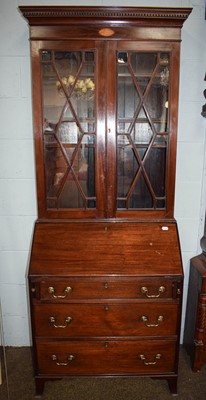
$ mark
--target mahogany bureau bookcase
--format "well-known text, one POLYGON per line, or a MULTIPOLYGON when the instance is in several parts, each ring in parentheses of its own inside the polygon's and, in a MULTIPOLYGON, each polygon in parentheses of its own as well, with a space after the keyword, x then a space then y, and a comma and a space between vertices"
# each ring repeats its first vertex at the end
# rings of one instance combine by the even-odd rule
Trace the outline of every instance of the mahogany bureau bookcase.
POLYGON ((173 394, 177 394, 178 358, 182 296, 183 274, 177 227, 173 212, 174 204, 180 46, 182 25, 192 10, 188 8, 77 7, 41 7, 23 6, 19 9, 29 23, 31 50, 35 150, 38 208, 38 218, 35 225, 28 276, 30 297, 36 394, 41 396, 46 380, 77 377, 148 377, 166 379, 173 394))

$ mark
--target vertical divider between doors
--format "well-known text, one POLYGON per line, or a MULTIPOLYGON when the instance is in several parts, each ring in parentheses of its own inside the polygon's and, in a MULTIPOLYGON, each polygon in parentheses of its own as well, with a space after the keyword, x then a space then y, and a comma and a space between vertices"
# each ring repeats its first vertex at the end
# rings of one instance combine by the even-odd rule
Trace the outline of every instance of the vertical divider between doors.
POLYGON ((107 218, 114 218, 116 215, 116 204, 117 178, 117 150, 116 127, 116 111, 117 97, 116 93, 117 83, 116 77, 117 75, 116 58, 117 42, 112 40, 108 42, 107 72, 107 109, 106 132, 107 154, 107 218))
POLYGON ((97 134, 96 141, 95 169, 96 173, 95 174, 96 178, 95 178, 97 201, 97 218, 106 218, 106 156, 107 158, 106 149, 106 105, 106 91, 105 87, 106 77, 106 61, 107 57, 106 52, 106 47, 107 43, 104 41, 97 41, 95 45, 96 45, 96 73, 95 90, 96 94, 95 101, 95 106, 97 111, 96 124, 96 130, 97 134))

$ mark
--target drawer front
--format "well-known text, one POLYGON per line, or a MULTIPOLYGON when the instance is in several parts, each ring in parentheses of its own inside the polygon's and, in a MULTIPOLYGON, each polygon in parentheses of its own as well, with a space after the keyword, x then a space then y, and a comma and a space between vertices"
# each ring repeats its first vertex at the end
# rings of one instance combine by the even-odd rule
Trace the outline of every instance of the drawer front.
POLYGON ((177 327, 178 305, 174 303, 172 304, 165 303, 150 304, 141 302, 135 303, 125 303, 119 304, 115 303, 95 304, 94 303, 88 304, 50 304, 34 305, 35 336, 53 337, 92 336, 137 336, 145 335, 149 336, 154 335, 175 335, 177 332, 177 327))
POLYGON ((40 374, 69 375, 93 375, 102 374, 106 375, 143 374, 148 374, 171 373, 175 371, 175 364, 176 342, 172 341, 154 341, 150 342, 126 341, 97 341, 83 342, 74 341, 72 342, 37 342, 37 349, 38 368, 40 374))
POLYGON ((64 302, 62 301, 70 301, 74 299, 107 299, 122 298, 158 299, 175 298, 179 297, 181 293, 180 289, 181 285, 177 280, 169 278, 158 278, 150 277, 152 278, 115 279, 109 278, 101 279, 75 279, 73 278, 65 280, 43 280, 39 283, 33 283, 32 291, 35 292, 35 286, 40 285, 38 292, 39 299, 64 302))

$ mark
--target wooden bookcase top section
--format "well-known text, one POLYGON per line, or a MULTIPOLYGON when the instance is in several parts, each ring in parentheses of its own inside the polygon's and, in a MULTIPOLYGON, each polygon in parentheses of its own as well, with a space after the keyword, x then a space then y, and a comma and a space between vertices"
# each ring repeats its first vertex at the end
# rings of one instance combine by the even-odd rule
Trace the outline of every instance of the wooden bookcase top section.
POLYGON ((166 24, 173 26, 177 26, 181 27, 191 12, 192 8, 155 7, 103 7, 71 6, 20 6, 19 8, 23 15, 28 20, 30 25, 38 25, 40 21, 43 23, 52 24, 58 22, 63 24, 69 22, 74 24, 76 19, 79 19, 81 23, 85 20, 91 19, 91 22, 99 22, 104 23, 106 20, 117 24, 123 22, 128 21, 128 23, 133 23, 141 25, 156 25, 158 21, 158 26, 163 26, 166 24))
MULTIPOLYGON (((109 39, 127 39, 129 35, 128 28, 136 27, 137 31, 133 33, 133 40, 145 38, 143 40, 147 39, 158 40, 169 40, 169 36, 173 40, 180 40, 180 31, 183 24, 191 12, 193 8, 137 7, 108 7, 64 6, 20 6, 19 9, 31 27, 30 36, 30 40, 46 39, 47 37, 53 40, 58 38, 60 32, 57 27, 64 29, 64 32, 61 29, 61 40, 65 40, 72 36, 77 38, 82 37, 90 40, 91 36, 99 38, 98 31, 96 32, 95 28, 109 26, 117 29, 112 37, 109 37, 109 39), (152 27, 160 29, 169 28, 168 36, 166 32, 161 36, 154 28, 148 38, 141 35, 141 27, 145 35, 145 28, 150 28, 152 27), (85 24, 88 29, 88 36, 82 26, 82 32, 70 31, 69 27, 76 26, 85 24), (39 28, 41 27, 47 27, 46 31, 39 28), (125 33, 120 35, 123 28, 125 33), (173 28, 175 28, 176 36, 174 33, 173 28), (65 27, 68 29, 65 33, 65 27)), ((107 37, 101 37, 101 39, 108 39, 107 37)))

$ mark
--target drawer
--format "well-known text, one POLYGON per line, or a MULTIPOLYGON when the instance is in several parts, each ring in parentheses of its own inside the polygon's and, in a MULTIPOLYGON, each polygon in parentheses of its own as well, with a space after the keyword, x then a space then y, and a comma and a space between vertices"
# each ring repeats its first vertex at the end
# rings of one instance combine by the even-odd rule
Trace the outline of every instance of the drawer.
POLYGON ((38 365, 39 374, 62 375, 98 375, 96 374, 111 375, 138 374, 149 374, 170 373, 174 372, 176 363, 175 357, 176 351, 176 341, 160 341, 155 340, 150 342, 144 341, 81 341, 59 342, 36 342, 38 365))
POLYGON ((61 302, 70 301, 73 299, 112 299, 116 298, 123 299, 129 298, 152 299, 168 299, 180 297, 181 293, 181 282, 175 279, 162 277, 136 278, 129 279, 119 278, 112 279, 110 276, 105 278, 99 279, 92 278, 90 279, 78 278, 80 279, 70 278, 62 280, 42 280, 39 282, 31 282, 31 288, 34 298, 44 300, 57 301, 61 302))
POLYGON ((158 336, 175 335, 177 332, 177 321, 178 313, 177 304, 163 303, 151 304, 148 308, 148 303, 138 302, 134 303, 127 303, 83 304, 51 304, 34 305, 35 336, 49 337, 96 336, 131 336, 154 335, 158 336))

